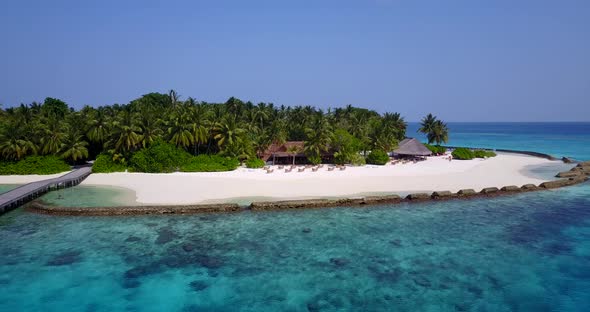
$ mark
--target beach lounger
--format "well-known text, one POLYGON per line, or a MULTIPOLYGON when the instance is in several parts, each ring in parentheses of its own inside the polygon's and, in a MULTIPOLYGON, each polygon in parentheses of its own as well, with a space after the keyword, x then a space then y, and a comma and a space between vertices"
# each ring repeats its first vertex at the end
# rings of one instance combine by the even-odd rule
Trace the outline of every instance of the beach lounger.
POLYGON ((328 171, 333 171, 335 168, 336 167, 328 167, 328 171))
POLYGON ((269 174, 274 172, 274 169, 267 169, 267 172, 265 173, 269 174))
POLYGON ((305 168, 300 168, 299 167, 298 172, 304 172, 306 168, 304 167, 305 168))
POLYGON ((320 167, 314 167, 313 169, 312 167, 312 172, 317 172, 319 168, 320 167))
POLYGON ((340 171, 344 171, 346 168, 346 166, 343 166, 339 168, 340 171))
POLYGON ((278 167, 279 171, 280 170, 284 168, 284 167, 285 166, 281 165, 279 166, 278 167))

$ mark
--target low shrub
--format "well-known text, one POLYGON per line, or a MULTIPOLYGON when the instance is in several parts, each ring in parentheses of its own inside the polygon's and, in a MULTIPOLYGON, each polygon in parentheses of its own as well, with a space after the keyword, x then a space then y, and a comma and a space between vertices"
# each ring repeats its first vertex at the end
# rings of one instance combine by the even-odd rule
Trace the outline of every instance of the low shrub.
POLYGON ((354 153, 356 154, 351 155, 350 159, 350 163, 355 166, 361 166, 366 164, 366 161, 364 157, 358 153, 354 153))
POLYGON ((477 158, 495 157, 496 155, 496 153, 492 151, 480 150, 476 150, 472 153, 474 153, 474 157, 477 158))
POLYGON ((464 160, 470 160, 474 158, 475 156, 473 151, 469 149, 465 148, 456 148, 452 153, 452 155, 453 159, 464 160))
POLYGON ((22 160, 15 162, 0 162, 0 175, 21 175, 36 174, 43 175, 60 173, 71 170, 71 167, 62 159, 56 156, 30 156, 22 160))
POLYGON ((446 153, 446 148, 439 145, 437 145, 423 144, 434 154, 442 154, 446 153))
POLYGON ((124 172, 127 168, 125 164, 113 161, 112 155, 107 154, 99 154, 93 164, 92 169, 92 173, 105 173, 120 172, 124 172))
POLYGON ((321 156, 315 155, 311 155, 307 156, 308 160, 311 164, 316 165, 321 164, 322 158, 321 160, 321 156))
POLYGON ((389 157, 388 155, 385 151, 381 150, 373 150, 367 157, 366 159, 366 163, 370 164, 379 165, 384 165, 389 161, 389 157))
POLYGON ((159 173, 169 173, 177 170, 191 160, 192 156, 184 150, 177 147, 171 144, 162 142, 156 142, 149 147, 140 150, 134 153, 130 160, 129 164, 131 169, 136 172, 159 173))
POLYGON ((247 168, 261 168, 265 166, 265 162, 261 159, 257 158, 251 158, 246 161, 245 164, 247 168))
POLYGON ((207 172, 230 171, 235 170, 239 165, 239 161, 235 158, 224 157, 217 155, 199 155, 190 159, 187 163, 180 167, 180 170, 184 172, 207 172))

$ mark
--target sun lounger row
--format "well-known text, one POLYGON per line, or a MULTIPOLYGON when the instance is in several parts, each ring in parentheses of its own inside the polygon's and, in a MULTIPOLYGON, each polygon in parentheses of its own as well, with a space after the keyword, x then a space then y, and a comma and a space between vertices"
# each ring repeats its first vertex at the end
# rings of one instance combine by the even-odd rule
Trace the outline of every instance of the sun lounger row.
MULTIPOLYGON (((282 165, 278 166, 277 167, 278 170, 284 170, 285 173, 289 173, 293 171, 295 169, 297 169, 297 172, 304 172, 308 169, 311 169, 312 172, 318 172, 320 168, 324 168, 324 164, 323 164, 315 166, 311 165, 308 165, 300 167, 299 167, 292 165, 287 167, 282 165)), ((333 171, 337 169, 340 171, 342 171, 346 170, 346 166, 337 165, 335 166, 329 166, 327 167, 327 171, 333 171)), ((276 170, 271 166, 266 166, 262 168, 268 174, 272 173, 276 170)))

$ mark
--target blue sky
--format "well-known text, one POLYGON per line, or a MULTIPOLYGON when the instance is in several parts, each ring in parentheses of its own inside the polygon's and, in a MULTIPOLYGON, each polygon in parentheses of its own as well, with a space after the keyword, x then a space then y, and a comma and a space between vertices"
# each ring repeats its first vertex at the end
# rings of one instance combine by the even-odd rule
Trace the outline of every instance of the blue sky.
POLYGON ((0 102, 4 107, 43 100, 47 96, 61 98, 72 106, 124 103, 152 91, 165 92, 172 88, 185 98, 189 96, 209 102, 224 101, 231 95, 247 100, 289 105, 312 105, 324 108, 351 104, 381 111, 397 111, 413 122, 430 111, 446 121, 590 121, 590 1, 472 1, 369 0, 259 1, 109 1, 7 1, 0 2, 0 102))

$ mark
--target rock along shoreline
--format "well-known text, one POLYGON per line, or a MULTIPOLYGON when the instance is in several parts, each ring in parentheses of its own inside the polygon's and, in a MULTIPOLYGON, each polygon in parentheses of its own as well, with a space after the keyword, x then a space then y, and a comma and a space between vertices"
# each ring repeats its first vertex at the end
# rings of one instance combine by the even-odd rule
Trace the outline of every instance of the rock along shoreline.
POLYGON ((493 187, 484 188, 479 193, 472 189, 462 189, 455 193, 448 191, 437 191, 430 193, 415 193, 402 197, 398 195, 371 196, 336 199, 320 199, 298 200, 270 201, 253 202, 248 206, 244 207, 234 203, 216 204, 174 205, 119 206, 115 207, 70 207, 48 206, 38 199, 24 207, 29 211, 45 214, 71 216, 118 216, 141 215, 187 214, 206 213, 232 213, 244 211, 262 211, 340 207, 356 206, 360 207, 384 204, 414 203, 419 202, 449 200, 456 200, 491 197, 560 188, 583 183, 589 180, 590 174, 590 161, 580 163, 569 171, 561 172, 556 175, 558 179, 541 183, 540 185, 528 184, 522 186, 510 185, 501 188, 493 187))

